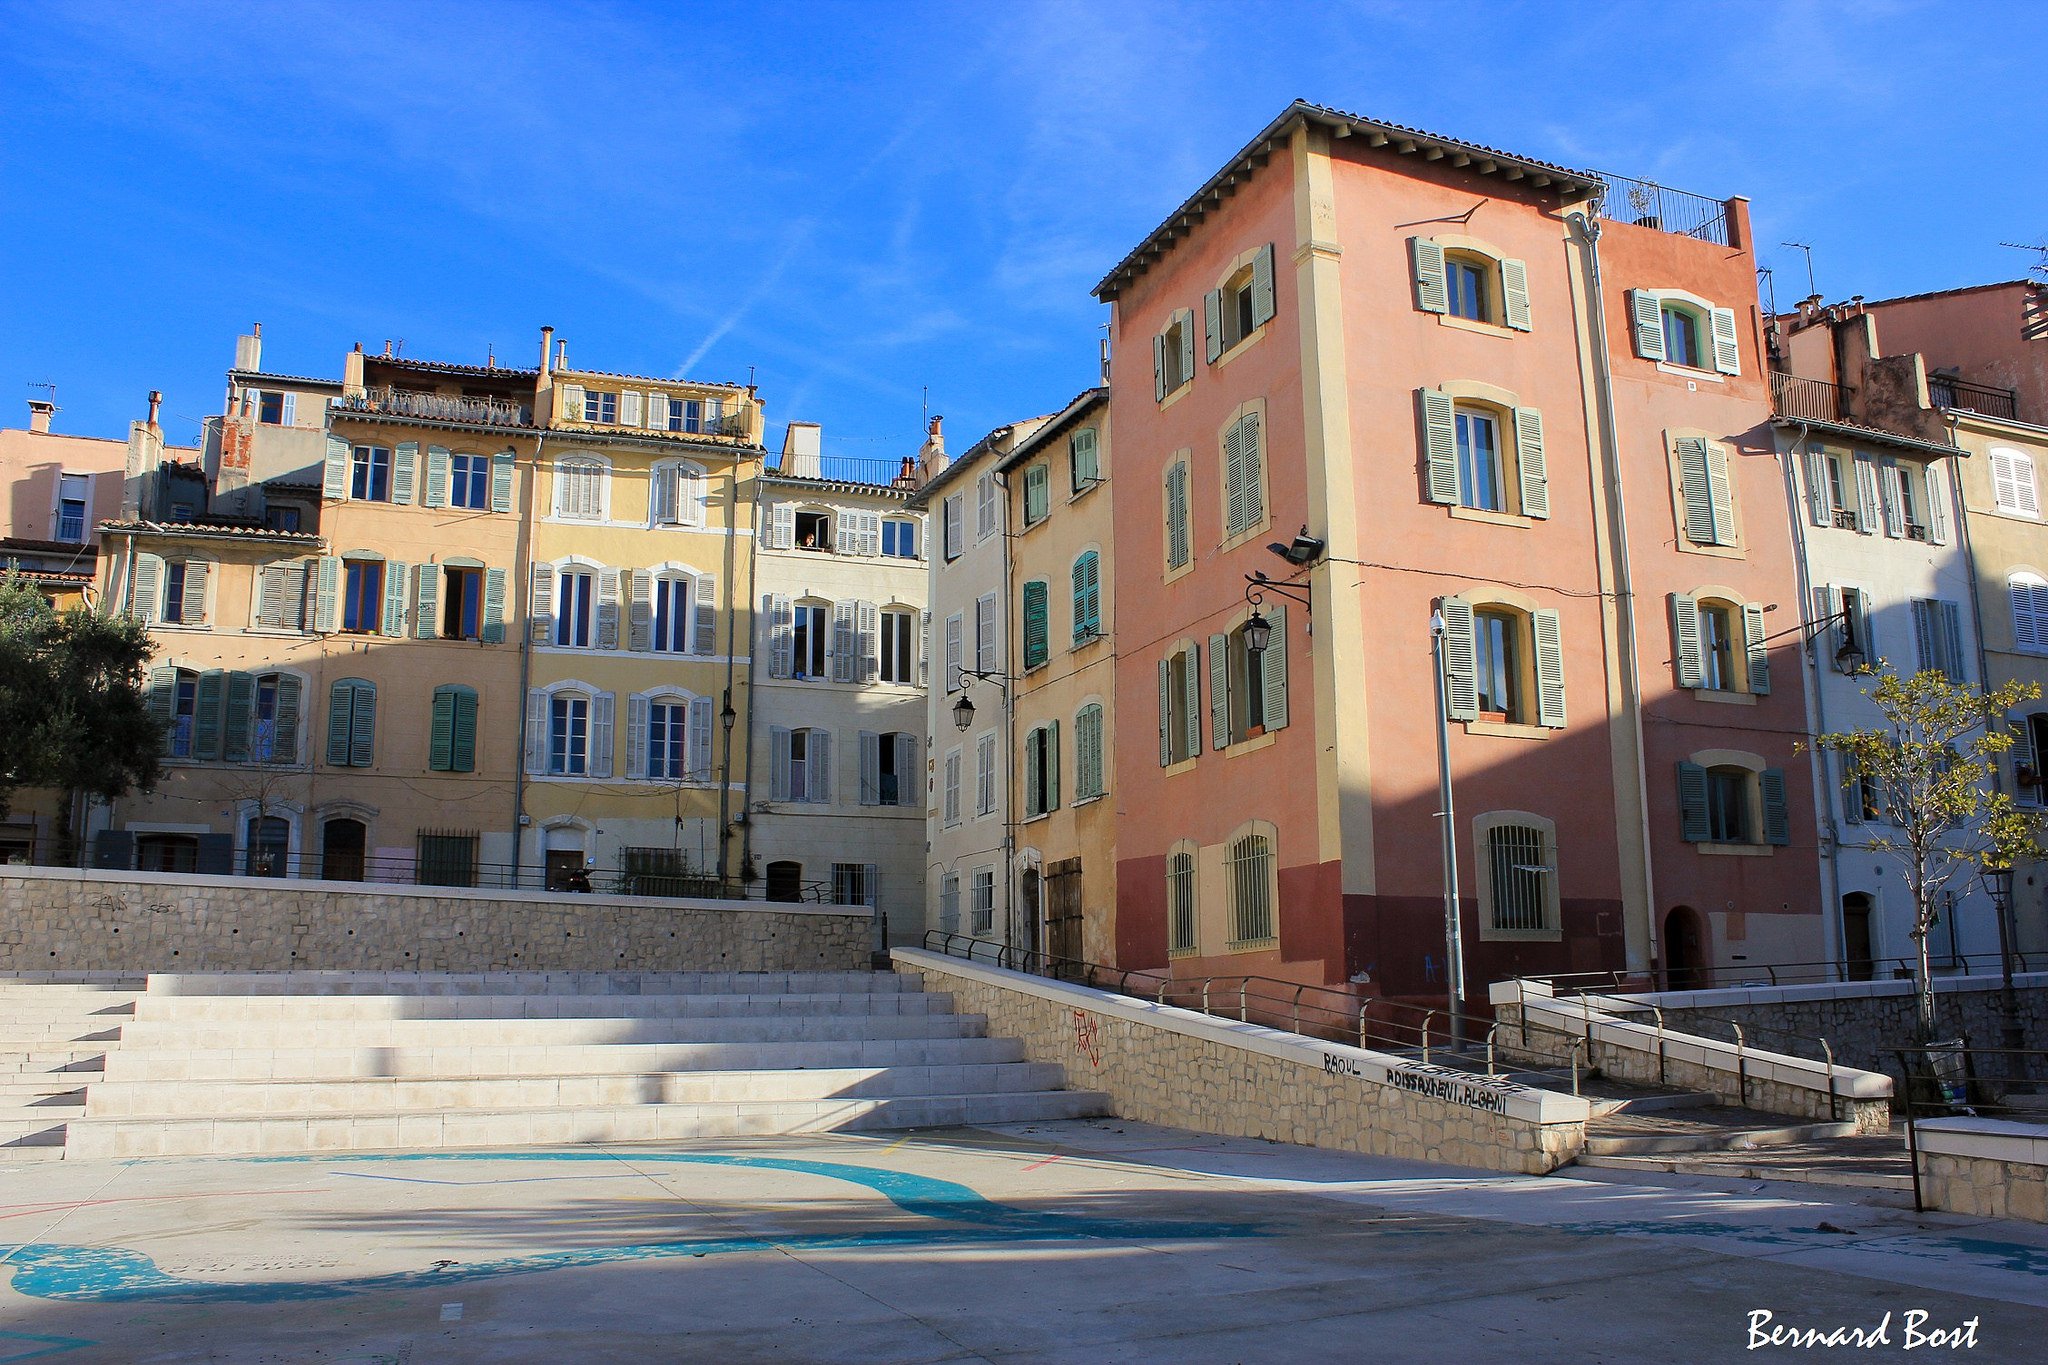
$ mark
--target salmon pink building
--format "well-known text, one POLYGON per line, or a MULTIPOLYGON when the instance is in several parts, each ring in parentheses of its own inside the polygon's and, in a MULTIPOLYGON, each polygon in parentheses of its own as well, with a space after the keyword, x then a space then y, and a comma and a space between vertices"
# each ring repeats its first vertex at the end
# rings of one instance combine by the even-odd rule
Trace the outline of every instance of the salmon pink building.
POLYGON ((1821 953, 1811 785, 1793 747, 1804 727, 1796 584, 1772 438, 1745 207, 1585 173, 1297 102, 1276 119, 1114 269, 1095 291, 1114 308, 1110 407, 1121 454, 1115 486, 1117 965, 1356 986, 1373 995, 1442 999, 1448 969, 1437 747, 1439 687, 1446 712, 1467 1000, 1508 974, 1709 967, 1821 953))

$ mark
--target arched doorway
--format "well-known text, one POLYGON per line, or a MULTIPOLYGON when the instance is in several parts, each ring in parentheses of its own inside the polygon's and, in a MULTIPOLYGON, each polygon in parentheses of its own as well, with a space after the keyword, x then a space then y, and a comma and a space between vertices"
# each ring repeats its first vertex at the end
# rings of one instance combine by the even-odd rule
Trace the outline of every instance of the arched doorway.
POLYGON ((1846 978, 1857 981, 1867 981, 1873 979, 1872 923, 1873 897, 1865 891, 1845 894, 1842 901, 1842 949, 1846 978))
POLYGON ((1701 989, 1709 985, 1705 934, 1700 917, 1691 907, 1677 906, 1668 912, 1664 926, 1664 959, 1667 990, 1701 989))
POLYGON ((802 899, 802 865, 799 861, 770 861, 766 868, 766 880, 765 899, 774 902, 796 902, 802 899))
POLYGON ((328 880, 359 881, 364 878, 367 831, 364 823, 355 819, 343 817, 326 820, 322 828, 322 846, 321 877, 328 880))
POLYGON ((288 875, 290 824, 285 818, 274 816, 251 816, 247 822, 245 832, 245 875, 282 878, 288 875))
POLYGON ((545 889, 558 892, 591 890, 589 864, 583 829, 570 825, 550 828, 544 832, 543 843, 545 889))

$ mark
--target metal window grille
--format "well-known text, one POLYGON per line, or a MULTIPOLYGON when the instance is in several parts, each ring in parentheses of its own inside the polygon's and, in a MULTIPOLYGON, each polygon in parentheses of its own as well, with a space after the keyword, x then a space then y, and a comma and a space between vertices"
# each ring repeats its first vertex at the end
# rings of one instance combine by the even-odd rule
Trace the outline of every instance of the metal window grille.
POLYGON ((479 837, 475 832, 422 832, 418 836, 416 883, 422 885, 473 887, 477 886, 477 857, 479 837))
POLYGON ((865 868, 862 864, 834 863, 832 869, 834 903, 846 905, 862 905, 867 903, 867 893, 865 868))
POLYGON ((940 928, 942 932, 950 934, 958 931, 960 911, 960 878, 958 873, 950 873, 943 876, 940 901, 940 928))
POLYGON ((1169 856, 1167 868, 1169 919, 1169 952, 1193 951, 1196 947, 1196 902, 1195 859, 1187 852, 1178 852, 1169 856))
POLYGON ((1544 841, 1541 829, 1503 824, 1490 829, 1487 836, 1493 928, 1499 930, 1543 930, 1548 928, 1545 876, 1549 875, 1544 860, 1544 841))
POLYGON ((1232 895, 1232 946, 1270 941, 1274 938, 1272 892, 1272 844, 1262 835, 1248 835, 1232 844, 1228 861, 1228 872, 1232 895))
POLYGON ((970 932, 977 934, 990 933, 993 927, 994 871, 993 867, 981 867, 973 870, 971 886, 971 919, 970 932))

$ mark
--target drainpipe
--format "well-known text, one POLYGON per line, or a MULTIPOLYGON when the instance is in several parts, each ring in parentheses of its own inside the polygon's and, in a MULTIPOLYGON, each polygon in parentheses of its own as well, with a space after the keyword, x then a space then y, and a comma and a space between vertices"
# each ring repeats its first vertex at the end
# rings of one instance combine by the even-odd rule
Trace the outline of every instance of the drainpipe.
MULTIPOLYGON (((1827 773, 1827 761, 1816 744, 1811 746, 1810 767, 1821 818, 1819 831, 1823 844, 1822 864, 1828 910, 1822 917, 1825 936, 1834 942, 1823 945, 1831 962, 1837 963, 1846 981, 1846 930, 1843 924, 1839 864, 1840 830, 1836 822, 1827 773)), ((1797 608, 1804 621, 1806 604, 1813 600, 1806 527, 1800 508, 1794 465, 1803 465, 1811 427, 1802 420, 1794 452, 1779 455, 1795 552, 1795 579, 1800 598, 1797 608)), ((1808 723, 1814 736, 1827 733, 1824 681, 1816 635, 1802 647, 1803 666, 1811 680, 1808 723)))
MULTIPOLYGON (((991 477, 1003 491, 999 532, 999 615, 1002 645, 1004 736, 1001 769, 1004 836, 1002 846, 1004 883, 1010 929, 1005 939, 1014 946, 1024 947, 1025 933, 1018 930, 1019 898, 1015 879, 1015 832, 1017 821, 1008 780, 1015 757, 1015 692, 1018 675, 1012 675, 1008 630, 1011 621, 1008 480, 998 467, 991 467, 991 477)), ((1027 927, 1031 944, 1043 950, 1036 925, 1027 927)), ((1042 920, 1045 891, 1042 875, 1038 895, 1042 920)), ((988 458, 995 461, 999 458, 991 447, 988 458)), ((965 521, 963 492, 963 540, 965 521)))
POLYGON ((527 603, 526 609, 516 614, 520 625, 520 680, 517 702, 519 729, 514 768, 514 796, 512 817, 513 889, 517 889, 523 860, 525 767, 528 739, 529 697, 532 657, 531 602, 530 592, 533 562, 532 528, 535 520, 534 501, 541 485, 541 458, 546 432, 536 433, 536 444, 526 506, 519 525, 519 548, 515 557, 520 565, 518 582, 507 587, 527 603))
MULTIPOLYGON (((746 671, 749 706, 745 741, 741 841, 741 869, 743 882, 745 870, 753 864, 751 843, 754 824, 752 809, 752 783, 755 748, 756 675, 759 651, 750 637, 746 671)), ((755 593, 758 583, 758 554, 763 533, 762 517, 764 489, 761 475, 757 470, 752 521, 753 535, 750 550, 750 593, 755 593)))
POLYGON ((1601 444, 1611 479, 1610 500, 1614 531, 1617 602, 1623 639, 1623 670, 1624 701, 1631 719, 1636 763, 1637 806, 1642 844, 1647 918, 1646 942, 1652 979, 1661 960, 1652 838, 1648 808, 1646 756, 1636 620, 1636 601, 1633 593, 1622 462, 1618 444, 1602 272, 1598 250, 1600 200, 1595 198, 1590 212, 1567 214, 1567 223, 1583 243, 1589 276, 1589 309, 1595 359, 1595 378, 1602 410, 1601 444))
MULTIPOLYGON (((734 654, 737 645, 735 600, 736 574, 737 466, 736 461, 728 477, 727 529, 724 562, 724 608, 727 619, 726 672, 720 722, 724 738, 724 751, 720 774, 717 873, 721 895, 725 891, 729 870, 729 802, 733 755, 731 727, 723 723, 722 709, 733 706, 734 654)), ((749 687, 749 735, 751 731, 752 691, 749 687)))

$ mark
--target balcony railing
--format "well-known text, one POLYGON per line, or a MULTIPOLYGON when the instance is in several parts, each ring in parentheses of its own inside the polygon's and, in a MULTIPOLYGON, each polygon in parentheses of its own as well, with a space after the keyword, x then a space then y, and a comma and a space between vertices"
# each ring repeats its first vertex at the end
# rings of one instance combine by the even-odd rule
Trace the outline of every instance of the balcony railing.
POLYGON ((781 465, 769 471, 783 477, 811 478, 888 487, 914 488, 918 485, 915 462, 897 458, 833 456, 797 457, 793 460, 785 453, 781 465))
POLYGON ((1928 381, 1930 400, 1935 407, 1974 411, 1987 416, 2017 420, 2016 391, 1970 383, 1953 377, 1931 376, 1928 381))
POLYGON ((450 395, 385 387, 372 387, 357 395, 349 395, 338 401, 337 407, 344 411, 418 418, 467 424, 522 427, 531 425, 531 410, 528 406, 497 398, 450 395))
POLYGON ((1822 421, 1846 420, 1850 411, 1849 400, 1853 390, 1845 386, 1774 372, 1771 377, 1775 412, 1782 416, 1822 421))
POLYGON ((1602 174, 1610 189, 1603 208, 1606 218, 1726 246, 1730 244, 1726 203, 1700 195, 1673 189, 1649 181, 1602 174))

